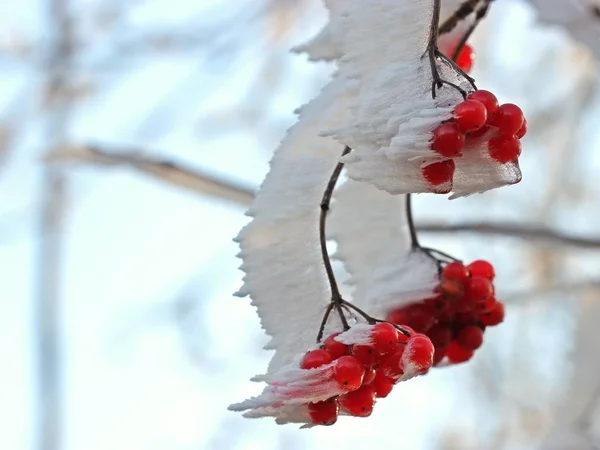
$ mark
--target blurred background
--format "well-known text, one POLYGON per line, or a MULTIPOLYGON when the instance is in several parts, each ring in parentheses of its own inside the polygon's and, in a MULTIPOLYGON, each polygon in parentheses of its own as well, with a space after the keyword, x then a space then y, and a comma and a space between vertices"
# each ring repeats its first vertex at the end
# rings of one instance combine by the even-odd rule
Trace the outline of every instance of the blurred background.
POLYGON ((593 449, 598 431, 597 406, 600 389, 600 182, 600 100, 597 62, 592 53, 560 29, 538 23, 535 10, 524 0, 498 0, 472 41, 478 56, 473 73, 480 85, 523 107, 530 124, 521 160, 524 177, 519 185, 457 201, 418 195, 415 212, 423 242, 469 260, 485 258, 496 264, 498 295, 508 306, 506 324, 488 331, 485 346, 468 365, 437 370, 406 384, 380 403, 370 419, 344 419, 333 427, 306 431, 267 420, 247 421, 225 407, 262 390, 247 379, 265 369, 270 354, 260 348, 267 341, 249 300, 232 297, 241 280, 233 237, 246 221, 243 212, 267 170, 269 157, 295 118, 292 111, 316 94, 333 69, 326 64, 308 64, 305 56, 289 54, 288 49, 315 35, 328 17, 319 0, 22 0, 0 3, 0 309, 0 448, 4 450, 179 450, 344 448, 350 450, 380 445, 396 449, 593 449))

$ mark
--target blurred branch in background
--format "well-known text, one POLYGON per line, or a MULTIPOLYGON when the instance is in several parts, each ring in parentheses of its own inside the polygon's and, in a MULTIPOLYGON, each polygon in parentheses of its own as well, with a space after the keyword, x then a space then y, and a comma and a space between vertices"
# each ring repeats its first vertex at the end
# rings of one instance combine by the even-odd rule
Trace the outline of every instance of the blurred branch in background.
MULTIPOLYGON (((108 150, 96 145, 59 146, 47 155, 46 162, 51 163, 81 163, 112 167, 117 166, 125 166, 170 184, 189 189, 198 193, 219 199, 233 202, 246 207, 252 202, 254 189, 215 177, 184 165, 149 156, 144 151, 133 149, 120 149, 108 150)), ((494 223, 477 222, 458 224, 424 223, 417 226, 421 232, 441 234, 464 233, 503 236, 557 245, 588 249, 600 249, 600 237, 580 237, 570 236, 548 228, 526 224, 494 223)))

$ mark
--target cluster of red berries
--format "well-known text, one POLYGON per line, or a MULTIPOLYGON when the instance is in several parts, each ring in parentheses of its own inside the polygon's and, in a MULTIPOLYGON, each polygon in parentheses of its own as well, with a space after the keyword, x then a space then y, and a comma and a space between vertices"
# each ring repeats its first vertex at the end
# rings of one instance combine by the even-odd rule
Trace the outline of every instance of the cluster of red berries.
POLYGON ((466 266, 459 262, 452 262, 443 267, 440 283, 436 291, 437 296, 393 310, 388 315, 387 320, 394 323, 407 324, 415 330, 428 336, 435 347, 434 366, 446 358, 448 363, 455 364, 467 361, 482 344, 484 332, 487 326, 496 326, 504 320, 504 305, 496 300, 493 282, 495 275, 494 267, 488 261, 478 260, 466 266))
POLYGON ((433 363, 435 349, 430 339, 409 329, 410 337, 400 332, 391 323, 381 322, 374 326, 370 334, 369 345, 347 345, 335 339, 341 333, 335 333, 326 338, 320 348, 307 352, 299 365, 303 369, 313 369, 333 362, 332 378, 344 394, 330 398, 324 401, 307 404, 311 422, 316 425, 331 425, 335 423, 340 413, 358 417, 368 417, 372 412, 377 398, 387 397, 393 387, 403 376, 408 377, 427 372, 433 363))
MULTIPOLYGON (((472 69, 475 58, 475 53, 472 47, 468 44, 465 44, 459 52, 455 61, 456 65, 464 72, 468 74, 472 69)), ((444 52, 447 57, 451 58, 455 52, 457 42, 454 47, 444 52)))
MULTIPOLYGON (((452 118, 438 126, 433 132, 430 148, 439 154, 448 158, 456 158, 462 156, 463 150, 475 141, 477 145, 487 143, 488 154, 491 159, 502 164, 517 161, 521 153, 521 146, 520 139, 527 133, 527 122, 521 109, 516 105, 510 103, 499 105, 496 96, 491 92, 484 90, 477 90, 468 95, 466 99, 455 107, 452 118), (487 142, 480 142, 484 135, 487 142)), ((455 169, 455 163, 453 159, 448 159, 444 161, 433 163, 422 168, 423 177, 434 187, 452 182, 455 169)))

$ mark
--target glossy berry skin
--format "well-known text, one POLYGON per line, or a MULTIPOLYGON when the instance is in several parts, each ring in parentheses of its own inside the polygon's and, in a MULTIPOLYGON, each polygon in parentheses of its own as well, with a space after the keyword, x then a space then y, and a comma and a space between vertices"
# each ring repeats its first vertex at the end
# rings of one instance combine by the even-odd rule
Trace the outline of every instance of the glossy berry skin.
POLYGON ((309 403, 308 406, 309 413, 312 423, 318 425, 333 425, 337 420, 339 412, 339 404, 336 398, 331 398, 321 402, 313 403, 309 403))
POLYGON ((447 347, 453 339, 453 331, 449 326, 438 324, 431 329, 427 334, 436 349, 436 353, 439 349, 443 349, 447 347))
POLYGON ((439 292, 442 297, 446 299, 453 300, 461 298, 464 295, 465 285, 463 282, 455 279, 450 279, 443 277, 440 281, 439 285, 436 289, 436 292, 439 292))
POLYGON ((421 169, 424 179, 434 186, 436 186, 447 183, 452 181, 455 169, 455 164, 453 160, 444 161, 433 163, 426 166, 421 169))
POLYGON ((501 134, 490 139, 488 145, 488 151, 491 158, 496 161, 505 164, 503 163, 513 162, 517 160, 521 153, 521 144, 518 138, 515 135, 501 134))
POLYGON ((500 105, 495 115, 491 117, 489 123, 498 128, 501 134, 510 135, 514 135, 519 132, 519 131, 523 125, 525 119, 522 110, 515 104, 508 103, 506 104, 500 105))
POLYGON ((465 132, 472 132, 480 129, 486 124, 487 118, 487 111, 485 107, 481 102, 474 100, 467 100, 458 104, 455 108, 453 115, 457 124, 458 124, 459 128, 465 132))
POLYGON ((483 260, 476 260, 469 264, 467 268, 473 277, 483 277, 493 281, 495 277, 495 271, 493 265, 487 261, 483 260))
POLYGON ((300 367, 303 369, 311 369, 319 367, 323 365, 331 363, 333 360, 332 356, 326 351, 321 349, 315 349, 317 350, 312 350, 306 353, 301 362, 300 367))
POLYGON ((404 370, 402 362, 402 358, 404 351, 404 345, 401 345, 396 351, 390 354, 385 356, 380 363, 378 371, 387 377, 396 380, 404 374, 404 370))
POLYGON ((459 53, 456 59, 456 63, 459 68, 468 74, 471 71, 475 57, 475 53, 472 48, 469 44, 465 44, 459 53))
POLYGON ((406 349, 403 356, 404 360, 408 360, 413 365, 417 367, 419 373, 424 373, 429 370, 433 363, 433 357, 435 352, 435 348, 432 342, 426 335, 421 334, 417 334, 411 338, 407 344, 406 349))
POLYGON ((499 104, 497 99, 495 95, 489 91, 485 90, 478 90, 473 92, 467 96, 467 100, 475 100, 481 103, 485 106, 487 112, 487 116, 488 120, 492 118, 499 108, 499 104))
POLYGON ((381 373, 382 372, 377 371, 374 379, 371 385, 375 392, 376 398, 383 398, 387 397, 392 390, 395 383, 393 379, 387 377, 381 373))
POLYGON ((460 156, 465 144, 465 135, 456 123, 449 122, 439 125, 433 132, 433 137, 431 143, 431 149, 443 156, 450 157, 460 156))
POLYGON ((475 325, 467 325, 458 332, 456 337, 456 341, 460 347, 466 350, 475 350, 479 348, 483 343, 483 330, 479 327, 475 325))
POLYGON ((355 417, 368 417, 372 413, 376 398, 375 390, 369 385, 367 386, 363 386, 357 390, 340 396, 339 401, 341 408, 346 412, 355 417))
POLYGON ((497 301, 495 297, 494 296, 490 296, 484 301, 478 304, 478 308, 480 313, 486 313, 490 312, 495 308, 497 301))
POLYGON ((483 325, 490 326, 495 326, 503 322, 505 314, 504 309, 504 305, 500 302, 496 302, 493 309, 487 313, 482 313, 479 319, 483 325))
POLYGON ((365 368, 365 373, 363 379, 363 386, 371 384, 374 380, 376 376, 377 372, 375 368, 373 367, 368 367, 370 368, 365 368))
POLYGON ((465 286, 465 297, 469 299, 474 304, 482 303, 489 297, 493 296, 493 286, 489 279, 482 277, 471 277, 468 281, 465 286))
POLYGON ((470 275, 469 269, 461 262, 455 261, 456 262, 451 262, 444 267, 442 271, 442 275, 444 278, 456 280, 465 283, 468 279, 470 275))
POLYGON ((393 351, 397 348, 399 340, 398 332, 394 326, 389 323, 384 322, 376 324, 371 332, 371 339, 372 345, 376 352, 381 355, 387 354, 393 351))
POLYGON ((465 362, 471 359, 474 353, 473 351, 463 349, 455 340, 446 348, 446 357, 448 358, 449 362, 453 364, 457 364, 465 362))
POLYGON ((430 329, 435 323, 435 317, 431 313, 430 309, 425 305, 420 303, 416 303, 408 306, 409 318, 409 323, 412 328, 418 333, 423 333, 430 329))
POLYGON ((333 378, 341 388, 347 391, 353 391, 357 389, 361 386, 365 372, 363 364, 356 358, 352 356, 343 356, 335 361, 333 378))
POLYGON ((527 125, 527 121, 528 120, 524 119, 523 124, 519 130, 517 131, 516 136, 518 139, 522 139, 527 133, 528 129, 527 125))
POLYGON ((364 345, 352 345, 352 355, 357 359, 366 367, 371 367, 379 361, 379 355, 372 346, 364 345))
POLYGON ((342 356, 349 354, 349 346, 338 341, 334 338, 342 333, 337 332, 329 336, 323 343, 323 349, 331 355, 334 360, 342 356))

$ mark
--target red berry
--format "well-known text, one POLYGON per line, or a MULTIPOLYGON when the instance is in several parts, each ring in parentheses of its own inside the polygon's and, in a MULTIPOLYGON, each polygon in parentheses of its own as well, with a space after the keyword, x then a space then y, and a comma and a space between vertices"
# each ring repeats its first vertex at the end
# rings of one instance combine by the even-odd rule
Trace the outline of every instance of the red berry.
POLYGON ((515 135, 501 134, 490 139, 488 145, 488 151, 491 158, 500 163, 506 163, 515 161, 521 155, 521 144, 518 138, 515 135))
POLYGON ((439 292, 443 298, 451 300, 461 298, 464 294, 465 284, 462 282, 454 279, 442 278, 439 285, 436 289, 436 292, 439 292))
POLYGON ((440 296, 430 298, 426 299, 423 302, 425 306, 426 306, 433 316, 437 317, 449 309, 450 305, 448 301, 440 296))
POLYGON ((487 111, 485 106, 480 102, 476 100, 466 100, 457 105, 454 110, 454 117, 459 127, 466 132, 476 131, 485 125, 487 120, 487 111))
POLYGON ((352 345, 352 355, 362 363, 366 367, 372 366, 379 361, 379 355, 372 346, 364 345, 352 345))
POLYGON ((427 334, 434 346, 435 346, 436 350, 445 348, 449 345, 453 338, 453 334, 452 330, 449 326, 438 324, 431 329, 427 334))
POLYGON ((467 361, 472 358, 474 352, 470 350, 466 350, 459 346, 457 342, 453 341, 446 350, 446 356, 451 364, 455 364, 462 363, 467 361))
POLYGON ((476 350, 482 345, 483 341, 483 330, 479 327, 475 325, 467 325, 459 331, 456 337, 456 341, 460 347, 466 350, 476 350))
POLYGON ((430 164, 422 168, 422 174, 426 181, 435 186, 437 186, 446 183, 452 182, 453 177, 455 169, 455 164, 453 160, 447 160, 430 164))
POLYGON ((425 304, 419 303, 414 304, 410 305, 408 310, 409 314, 409 324, 416 332, 421 333, 425 332, 431 328, 435 323, 436 319, 429 309, 425 304))
POLYGON ((337 359, 342 356, 349 354, 349 346, 340 342, 334 339, 335 337, 342 333, 336 332, 328 337, 323 343, 323 349, 327 351, 331 355, 333 359, 337 359))
POLYGON ((443 268, 442 273, 442 277, 449 279, 457 280, 463 283, 465 283, 469 277, 470 273, 469 270, 463 263, 456 261, 448 264, 443 268))
POLYGON ((365 371, 363 364, 356 358, 352 356, 343 356, 335 361, 334 372, 334 378, 340 387, 347 391, 352 391, 358 389, 362 383, 365 371))
POLYGON ((479 138, 485 135, 491 128, 490 126, 486 125, 477 130, 472 132, 471 132, 466 135, 467 140, 479 138))
POLYGON ((311 403, 308 404, 309 415, 313 424, 320 425, 333 425, 337 420, 339 412, 339 404, 336 398, 334 397, 321 402, 311 403))
POLYGON ((468 74, 471 71, 475 57, 475 54, 472 48, 469 44, 465 44, 459 53, 456 59, 456 63, 459 68, 468 74))
POLYGON ((484 325, 489 326, 495 326, 503 322, 505 313, 504 310, 504 305, 500 302, 496 302, 493 309, 486 313, 481 314, 479 319, 484 325))
POLYGON ((477 324, 479 320, 480 311, 475 310, 471 309, 471 310, 467 312, 457 313, 455 317, 454 324, 455 326, 462 327, 469 325, 477 324))
POLYGON ((333 360, 332 356, 326 351, 321 349, 316 349, 307 352, 304 356, 301 362, 300 367, 303 369, 311 369, 319 367, 325 364, 331 363, 333 360))
POLYGON ((377 323, 371 332, 371 340, 373 347, 377 353, 381 355, 389 353, 395 350, 398 346, 399 338, 397 329, 389 323, 377 323))
POLYGON ((483 277, 489 279, 491 282, 495 277, 495 271, 493 265, 487 261, 483 260, 476 260, 469 264, 467 267, 473 277, 483 277))
POLYGON ((497 301, 494 296, 490 296, 484 301, 478 305, 479 309, 479 312, 484 313, 490 312, 494 309, 497 302, 497 301))
POLYGON ((444 358, 446 355, 446 348, 440 349, 436 348, 435 355, 434 353, 433 366, 434 366, 438 365, 444 358))
POLYGON ((491 119, 497 111, 499 107, 498 101, 495 95, 489 91, 485 90, 477 90, 468 95, 467 100, 475 100, 481 103, 485 106, 487 113, 487 118, 491 119))
POLYGON ((524 118, 523 124, 519 130, 517 131, 516 136, 519 139, 521 139, 527 134, 528 128, 527 120, 525 119, 524 118))
POLYGON ((433 132, 433 137, 431 143, 431 149, 444 156, 451 157, 460 156, 464 146, 465 140, 465 134, 462 132, 457 124, 453 122, 440 124, 433 132))
POLYGON ((522 110, 516 105, 508 103, 506 104, 500 105, 495 115, 491 117, 489 123, 498 128, 501 134, 512 135, 516 134, 522 128, 524 121, 524 116, 522 110))
POLYGON ((403 357, 403 360, 409 362, 418 373, 424 373, 429 370, 433 363, 433 357, 435 352, 435 348, 430 339, 426 336, 422 334, 417 334, 408 341, 403 357))
POLYGON ((487 298, 492 297, 494 293, 492 284, 489 279, 482 277, 471 277, 465 286, 465 295, 464 297, 474 304, 480 304, 484 302, 487 298))
POLYGON ((360 417, 366 417, 371 414, 376 400, 375 391, 372 386, 364 386, 359 389, 340 396, 339 401, 340 405, 343 409, 346 412, 353 416, 360 417))
POLYGON ((378 372, 380 372, 384 375, 389 378, 396 379, 404 374, 404 370, 402 362, 402 358, 404 351, 404 345, 401 345, 396 351, 390 354, 385 356, 380 363, 378 372))
POLYGON ((367 368, 365 368, 365 374, 363 378, 363 385, 368 385, 372 383, 375 378, 377 372, 375 368, 371 367, 367 368))
POLYGON ((377 371, 374 379, 371 385, 375 392, 377 398, 383 398, 387 397, 392 390, 395 383, 393 379, 389 378, 384 375, 379 371, 377 371))
POLYGON ((387 314, 386 319, 390 322, 400 325, 408 323, 408 312, 407 308, 402 308, 398 308, 392 311, 387 314))

